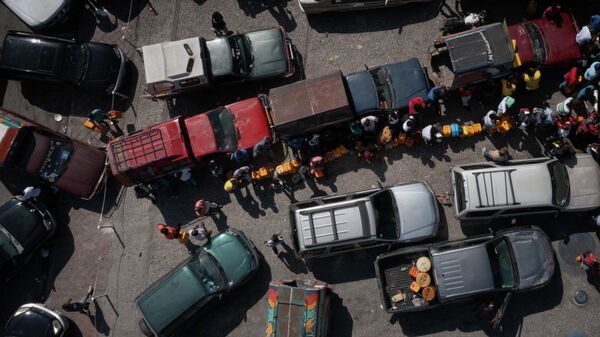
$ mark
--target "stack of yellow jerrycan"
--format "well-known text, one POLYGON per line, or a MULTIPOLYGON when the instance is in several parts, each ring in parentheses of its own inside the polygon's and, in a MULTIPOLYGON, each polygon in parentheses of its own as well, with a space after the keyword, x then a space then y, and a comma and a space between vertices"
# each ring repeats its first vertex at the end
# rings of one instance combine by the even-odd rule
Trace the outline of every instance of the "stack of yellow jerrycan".
POLYGON ((300 162, 296 160, 293 160, 289 162, 285 162, 277 166, 276 165, 275 171, 276 171, 278 175, 283 176, 293 174, 297 172, 299 167, 302 166, 300 162))
POLYGON ((273 174, 273 168, 265 167, 260 167, 259 169, 251 172, 252 179, 256 181, 260 181, 269 178, 271 178, 273 174))
POLYGON ((481 123, 475 123, 468 125, 460 125, 456 123, 454 123, 447 125, 443 125, 441 134, 445 137, 469 137, 480 134, 483 130, 481 123))

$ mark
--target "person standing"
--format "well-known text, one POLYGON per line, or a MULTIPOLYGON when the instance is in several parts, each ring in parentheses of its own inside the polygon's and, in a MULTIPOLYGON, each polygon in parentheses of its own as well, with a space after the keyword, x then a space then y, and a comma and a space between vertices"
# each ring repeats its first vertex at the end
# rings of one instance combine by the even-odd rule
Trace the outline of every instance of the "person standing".
POLYGON ((365 132, 375 132, 379 119, 374 116, 370 115, 362 118, 360 122, 361 122, 362 127, 365 132))
POLYGON ((188 231, 189 237, 201 242, 205 240, 207 241, 203 244, 207 244, 210 243, 211 239, 212 232, 211 230, 207 230, 204 222, 202 222, 194 228, 188 231))
POLYGON ((233 176, 233 178, 235 178, 239 180, 239 181, 243 181, 247 183, 252 183, 254 182, 251 176, 251 170, 250 166, 242 166, 234 171, 233 176))
POLYGON ((439 124, 432 124, 425 126, 421 131, 421 135, 425 143, 429 145, 433 145, 433 144, 441 142, 442 136, 440 132, 440 128, 439 124))
POLYGON ((85 314, 89 316, 90 314, 89 307, 90 303, 89 301, 90 297, 94 294, 94 290, 93 286, 89 286, 87 293, 80 300, 76 302, 72 302, 72 299, 70 298, 62 305, 62 309, 68 312, 79 312, 85 314))
POLYGON ((290 149, 295 160, 302 161, 303 155, 302 156, 302 151, 306 141, 305 137, 301 136, 297 136, 299 137, 292 138, 287 141, 287 144, 290 149))
POLYGON ((271 161, 273 161, 273 157, 274 155, 272 150, 270 147, 272 144, 272 138, 267 136, 265 136, 262 140, 253 147, 253 158, 256 158, 262 155, 266 155, 269 159, 271 161))
POLYGON ((222 37, 230 35, 230 31, 227 28, 222 14, 217 11, 215 11, 214 13, 213 11, 211 18, 212 26, 211 31, 213 31, 217 36, 218 37, 222 37))
POLYGON ((470 101, 472 97, 473 91, 471 86, 467 85, 468 86, 459 87, 458 90, 459 95, 460 95, 463 108, 467 109, 468 111, 470 108, 470 101))
POLYGON ((528 91, 535 91, 539 89, 540 85, 541 77, 541 73, 539 69, 535 68, 528 68, 523 74, 523 80, 525 84, 525 89, 528 91))
POLYGON ((575 90, 576 86, 580 84, 582 79, 580 75, 578 67, 572 67, 564 76, 564 81, 559 85, 559 89, 564 95, 569 95, 575 90))
POLYGON ((232 193, 238 190, 240 186, 240 183, 238 178, 232 177, 225 182, 224 186, 224 190, 229 193, 232 193))
POLYGON ((583 77, 588 81, 592 82, 597 80, 600 76, 600 62, 593 62, 586 70, 583 77))
POLYGON ((550 5, 543 13, 543 17, 544 17, 552 22, 558 27, 560 28, 562 24, 563 20, 563 19, 561 15, 562 10, 561 6, 557 5, 550 5))
POLYGON ((497 114, 494 110, 491 110, 484 116, 483 121, 484 127, 487 129, 491 129, 496 127, 496 123, 499 118, 497 114))
POLYGON ((247 162, 249 158, 249 154, 247 150, 245 149, 238 149, 230 155, 230 159, 238 164, 243 164, 247 162))
POLYGON ((156 225, 160 233, 164 235, 166 239, 171 240, 177 238, 179 233, 179 229, 173 226, 167 226, 164 224, 160 223, 156 225))
POLYGON ((413 97, 409 102, 409 114, 414 115, 420 114, 420 113, 424 111, 426 107, 426 103, 425 101, 422 97, 418 96, 417 97, 413 97))
POLYGON ((490 150, 485 147, 482 150, 482 154, 486 160, 487 160, 498 163, 505 163, 510 160, 510 156, 507 148, 502 148, 499 150, 490 150))
POLYGON ((174 173, 174 177, 178 179, 182 182, 187 184, 188 183, 195 187, 198 187, 198 183, 196 181, 193 177, 192 171, 190 167, 185 167, 180 169, 174 173))
POLYGON ((266 241, 265 242, 265 246, 271 248, 276 255, 279 256, 280 252, 278 251, 277 246, 283 243, 284 237, 280 234, 273 234, 270 240, 266 241))
POLYGON ((19 201, 24 201, 28 200, 32 198, 38 198, 41 193, 41 189, 38 187, 28 186, 23 190, 22 194, 16 197, 19 201))
POLYGON ((501 92, 503 96, 512 96, 517 89, 517 87, 515 83, 510 78, 508 79, 502 78, 501 80, 500 78, 501 86, 501 92))
POLYGON ((510 96, 505 96, 500 102, 498 106, 497 113, 498 117, 502 117, 506 112, 510 115, 512 111, 512 110, 513 105, 514 107, 515 99, 510 96))
POLYGON ((222 205, 206 200, 201 199, 197 201, 196 200, 194 211, 195 209, 195 214, 200 217, 208 216, 212 215, 216 211, 220 210, 222 207, 222 205))
POLYGON ((102 125, 107 126, 105 127, 110 127, 106 120, 108 117, 102 110, 97 108, 97 109, 92 110, 88 116, 88 120, 95 124, 102 125))

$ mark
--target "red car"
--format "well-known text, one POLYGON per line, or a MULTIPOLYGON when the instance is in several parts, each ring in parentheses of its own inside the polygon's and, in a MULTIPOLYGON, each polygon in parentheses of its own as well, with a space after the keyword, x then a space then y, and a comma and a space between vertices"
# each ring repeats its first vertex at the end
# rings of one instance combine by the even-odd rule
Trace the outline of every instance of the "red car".
POLYGON ((567 63, 573 63, 581 59, 581 51, 575 39, 579 29, 573 16, 567 13, 561 13, 563 21, 560 27, 545 17, 512 25, 508 27, 508 31, 511 38, 516 41, 516 50, 523 65, 531 64, 552 65, 567 63))
POLYGON ((105 175, 106 153, 102 150, 75 140, 45 127, 18 114, 0 108, 0 166, 4 168, 21 171, 39 178, 44 182, 84 199, 90 199, 98 189, 105 175))
POLYGON ((112 173, 123 185, 130 186, 155 179, 172 173, 181 168, 197 165, 204 157, 214 154, 223 154, 233 152, 238 149, 246 149, 251 148, 266 136, 270 136, 270 131, 266 115, 265 107, 259 98, 251 98, 190 117, 181 116, 122 137, 113 140, 107 145, 108 159, 112 173))

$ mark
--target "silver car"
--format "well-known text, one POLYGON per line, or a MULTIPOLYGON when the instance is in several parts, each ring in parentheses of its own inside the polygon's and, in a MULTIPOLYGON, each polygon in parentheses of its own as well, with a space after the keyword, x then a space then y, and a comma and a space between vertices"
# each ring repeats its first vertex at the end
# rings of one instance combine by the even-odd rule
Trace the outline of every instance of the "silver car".
POLYGON ((417 181, 383 188, 382 187, 339 195, 316 198, 290 205, 290 218, 293 246, 299 258, 321 257, 356 250, 379 246, 421 241, 435 237, 439 227, 440 220, 437 199, 427 182, 417 181))
POLYGON ((299 4, 303 12, 307 14, 316 14, 328 12, 336 12, 371 9, 396 6, 399 6, 411 3, 422 3, 431 2, 431 0, 299 0, 299 4))
POLYGON ((563 161, 546 157, 511 161, 507 164, 502 165, 490 162, 461 165, 451 169, 451 173, 456 217, 462 220, 489 220, 501 217, 512 217, 535 214, 566 212, 584 212, 600 208, 600 166, 590 155, 581 154, 563 161))

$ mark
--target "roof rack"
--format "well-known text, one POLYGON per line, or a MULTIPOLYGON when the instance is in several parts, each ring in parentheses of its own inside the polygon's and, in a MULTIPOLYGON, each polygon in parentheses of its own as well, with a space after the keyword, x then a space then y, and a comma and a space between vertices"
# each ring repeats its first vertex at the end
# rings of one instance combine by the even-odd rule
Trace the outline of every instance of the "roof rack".
POLYGON ((167 157, 167 153, 160 129, 150 129, 130 136, 115 142, 111 144, 111 149, 116 167, 118 171, 124 171, 142 166, 150 162, 156 161, 167 157))
MULTIPOLYGON (((312 241, 310 245, 316 245, 317 241, 314 222, 313 218, 316 213, 307 211, 308 212, 301 212, 301 214, 305 214, 308 216, 310 233, 311 233, 311 241, 312 241)), ((332 234, 334 236, 334 240, 339 240, 339 234, 337 230, 337 225, 334 212, 334 209, 327 209, 325 210, 319 211, 319 213, 324 212, 329 212, 331 220, 332 234)), ((304 244, 307 246, 309 245, 304 244)))
POLYGON ((485 172, 474 172, 474 174, 479 204, 476 208, 481 208, 512 205, 519 205, 520 203, 516 201, 511 173, 517 169, 506 169, 504 170, 485 172), (497 200, 493 190, 494 188, 493 178, 501 175, 504 180, 505 203, 501 202, 497 200), (480 184, 480 178, 483 180, 480 184))

